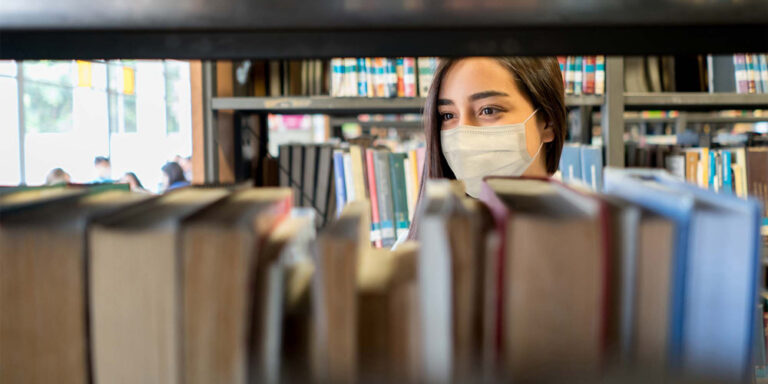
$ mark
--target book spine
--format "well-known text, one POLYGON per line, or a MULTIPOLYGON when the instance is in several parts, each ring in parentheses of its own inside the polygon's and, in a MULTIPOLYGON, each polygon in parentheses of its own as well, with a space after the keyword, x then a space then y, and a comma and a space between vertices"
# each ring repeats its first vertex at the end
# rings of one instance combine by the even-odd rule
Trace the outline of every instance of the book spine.
POLYGON ((396 59, 387 59, 388 71, 389 97, 398 97, 398 76, 396 66, 396 59))
POLYGON ((734 54, 734 61, 735 79, 738 93, 748 93, 748 89, 747 71, 745 62, 744 55, 738 54, 734 54))
POLYGON ((358 91, 358 83, 357 74, 358 76, 357 62, 356 58, 348 58, 347 66, 347 70, 349 77, 348 87, 346 92, 347 96, 357 96, 358 94, 357 89, 358 91))
POLYGON ((404 161, 405 155, 401 153, 389 153, 389 166, 392 191, 393 208, 395 228, 395 239, 399 238, 408 232, 409 224, 408 215, 409 217, 407 198, 407 187, 405 177, 404 161))
POLYGON ((566 74, 565 72, 566 80, 566 85, 565 94, 574 94, 574 56, 567 56, 566 61, 566 74))
POLYGON ((426 97, 429 91, 431 85, 432 79, 433 74, 431 64, 431 58, 427 57, 420 57, 417 59, 418 73, 418 82, 419 96, 426 97))
POLYGON ((414 196, 413 192, 415 187, 413 180, 413 169, 411 160, 410 155, 403 159, 403 167, 405 175, 406 197, 407 201, 408 217, 408 221, 412 222, 413 218, 415 202, 414 196))
POLYGON ((376 76, 376 86, 377 90, 376 95, 378 97, 386 97, 385 70, 384 59, 379 57, 380 58, 375 58, 376 76))
POLYGON ((366 93, 367 97, 375 97, 376 88, 374 80, 375 74, 375 70, 373 66, 373 60, 370 58, 365 58, 366 72, 366 80, 367 88, 366 93))
POLYGON ((748 93, 752 94, 756 93, 755 74, 755 68, 754 63, 752 59, 752 55, 748 54, 743 55, 746 65, 747 79, 748 93))
POLYGON ((363 97, 367 97, 367 90, 368 86, 367 81, 367 72, 365 60, 364 58, 357 58, 357 87, 358 85, 357 91, 357 95, 363 97))
POLYGON ((345 176, 342 152, 340 151, 334 151, 333 158, 336 201, 336 216, 338 217, 341 213, 346 203, 346 197, 345 176))
POLYGON ((565 78, 566 69, 567 57, 565 56, 557 56, 557 58, 563 82, 563 86, 565 90, 566 84, 566 76, 565 78))
POLYGON ((365 154, 366 156, 366 170, 368 177, 371 211, 371 240, 378 249, 382 247, 381 227, 378 205, 378 196, 376 184, 377 184, 376 179, 374 161, 374 151, 371 149, 367 149, 365 154))
POLYGON ((379 207, 379 214, 381 226, 382 242, 382 246, 389 248, 395 243, 395 228, 392 190, 389 166, 389 153, 385 150, 380 150, 375 152, 374 161, 374 166, 379 207))
POLYGON ((685 158, 686 164, 686 180, 693 184, 697 184, 697 177, 698 153, 694 151, 688 151, 685 158))
POLYGON ((407 57, 403 59, 404 61, 404 91, 405 97, 416 97, 416 90, 415 67, 415 59, 412 57, 407 57))
POLYGON ((583 56, 576 56, 574 60, 574 95, 580 95, 582 91, 582 86, 583 78, 582 80, 583 60, 583 56))
POLYGON ((338 58, 331 58, 331 88, 330 95, 333 97, 339 96, 339 92, 341 81, 341 75, 342 73, 340 59, 338 58))
POLYGON ((759 63, 761 79, 762 88, 764 93, 768 93, 768 54, 759 54, 759 63))
POLYGON ((405 97, 405 80, 404 59, 401 57, 396 59, 396 77, 397 97, 405 97))
POLYGON ((355 195, 354 186, 354 182, 352 174, 351 157, 348 152, 344 152, 342 157, 343 161, 344 178, 346 190, 346 200, 350 202, 354 201, 359 198, 355 195))
POLYGON ((705 147, 700 149, 699 164, 699 168, 701 173, 701 177, 699 179, 700 183, 698 184, 705 189, 709 189, 711 185, 710 174, 710 158, 709 149, 705 147))
POLYGON ((595 75, 595 95, 603 95, 605 90, 605 56, 601 55, 596 56, 595 75))
POLYGON ((595 94, 595 84, 596 78, 595 74, 596 68, 595 69, 596 63, 596 56, 586 56, 586 71, 585 69, 586 76, 586 81, 585 94, 595 94))
POLYGON ((757 54, 752 54, 752 64, 754 68, 755 89, 757 93, 761 94, 767 92, 763 87, 759 55, 757 54))
POLYGON ((722 187, 723 191, 727 194, 733 194, 733 180, 731 167, 732 165, 732 156, 731 152, 727 150, 722 150, 722 187))
MULTIPOLYGON (((419 176, 417 154, 416 150, 410 150, 408 156, 412 170, 411 172, 412 184, 413 184, 412 197, 415 209, 418 198, 420 186, 419 183, 419 176)), ((411 216, 413 216, 413 212, 411 212, 411 216)))

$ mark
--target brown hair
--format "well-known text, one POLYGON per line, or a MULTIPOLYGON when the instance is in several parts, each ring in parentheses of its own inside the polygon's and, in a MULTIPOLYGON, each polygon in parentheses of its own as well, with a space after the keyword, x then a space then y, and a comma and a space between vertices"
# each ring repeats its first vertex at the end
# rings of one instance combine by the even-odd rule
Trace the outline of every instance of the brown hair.
MULTIPOLYGON (((554 140, 544 144, 546 172, 551 175, 556 172, 565 139, 567 123, 563 79, 556 57, 496 57, 497 62, 507 69, 512 74, 518 89, 532 105, 534 109, 538 109, 536 117, 541 119, 554 130, 554 140)), ((443 77, 448 70, 462 58, 452 58, 450 59, 441 59, 435 71, 434 78, 426 98, 423 115, 423 120, 426 139, 426 154, 416 211, 408 237, 410 239, 416 239, 418 217, 427 178, 439 178, 456 179, 443 154, 440 138, 441 122, 437 107, 437 102, 443 77)))

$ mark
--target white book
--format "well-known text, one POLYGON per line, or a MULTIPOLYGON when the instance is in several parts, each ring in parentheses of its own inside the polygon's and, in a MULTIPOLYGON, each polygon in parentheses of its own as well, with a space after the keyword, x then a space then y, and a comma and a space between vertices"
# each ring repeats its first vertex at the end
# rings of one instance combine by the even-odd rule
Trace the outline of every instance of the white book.
POLYGON ((350 153, 346 152, 341 156, 343 157, 344 173, 347 202, 348 203, 355 200, 357 198, 355 194, 354 181, 352 174, 352 166, 350 153))
POLYGON ((409 222, 412 222, 414 213, 415 205, 414 197, 413 172, 411 161, 408 157, 403 160, 404 164, 405 176, 406 190, 407 200, 408 214, 409 222))

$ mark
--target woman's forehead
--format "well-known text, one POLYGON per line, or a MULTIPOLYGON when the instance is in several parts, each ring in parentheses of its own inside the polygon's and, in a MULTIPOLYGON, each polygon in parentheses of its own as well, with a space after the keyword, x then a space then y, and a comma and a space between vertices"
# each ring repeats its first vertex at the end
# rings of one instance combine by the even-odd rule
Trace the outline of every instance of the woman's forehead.
POLYGON ((491 90, 505 92, 511 96, 517 92, 517 88, 512 73, 495 59, 491 58, 467 58, 456 62, 447 71, 442 79, 439 96, 440 99, 450 99, 456 101, 465 101, 470 95, 491 90))

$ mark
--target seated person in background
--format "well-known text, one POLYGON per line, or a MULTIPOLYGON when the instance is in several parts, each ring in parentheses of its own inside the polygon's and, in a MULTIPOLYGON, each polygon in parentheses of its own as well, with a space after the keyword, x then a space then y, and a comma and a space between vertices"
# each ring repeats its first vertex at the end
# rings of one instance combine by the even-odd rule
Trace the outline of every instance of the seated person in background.
POLYGON ((68 184, 70 181, 70 175, 61 168, 55 168, 49 172, 49 173, 46 177, 46 185, 51 185, 68 184))
POLYGON ((128 183, 132 192, 147 193, 151 193, 144 188, 142 184, 137 177, 134 172, 126 172, 124 176, 120 179, 120 183, 128 183))
POLYGON ((178 163, 181 167, 184 173, 185 178, 190 182, 192 181, 192 167, 191 156, 184 157, 176 155, 173 160, 174 162, 178 163))
POLYGON ((113 182, 111 175, 111 163, 108 157, 98 156, 94 160, 94 165, 96 173, 96 178, 93 183, 109 183, 113 182))
POLYGON ((163 173, 163 184, 165 192, 175 189, 188 186, 190 184, 184 176, 184 172, 179 164, 174 162, 168 162, 161 168, 163 173))

